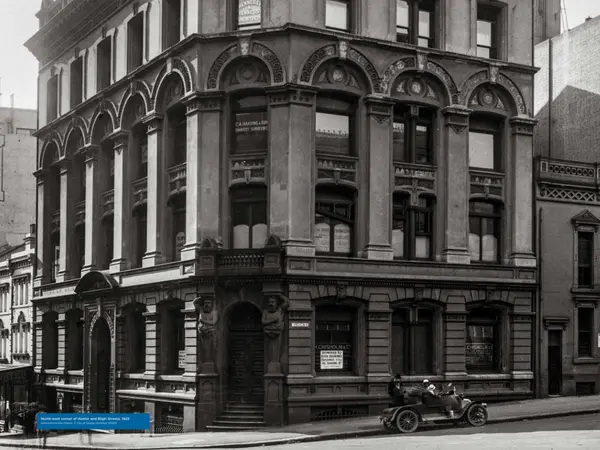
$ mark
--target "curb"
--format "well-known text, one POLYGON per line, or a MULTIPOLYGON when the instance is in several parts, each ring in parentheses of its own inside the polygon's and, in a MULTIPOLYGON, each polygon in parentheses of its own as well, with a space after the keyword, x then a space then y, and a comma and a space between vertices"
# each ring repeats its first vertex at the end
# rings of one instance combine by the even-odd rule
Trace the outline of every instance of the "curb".
MULTIPOLYGON (((202 445, 177 447, 172 446, 136 447, 131 450, 172 450, 176 448, 180 450, 205 449, 234 449, 314 442, 365 437, 384 436, 401 436, 401 434, 388 431, 381 427, 381 428, 358 431, 353 431, 333 433, 328 433, 317 435, 308 435, 300 437, 247 442, 202 445)), ((585 410, 558 412, 539 413, 529 416, 510 416, 488 420, 487 424, 495 424, 547 419, 563 417, 596 414, 600 413, 600 407, 585 410)), ((42 448, 60 450, 116 450, 130 448, 126 444, 122 447, 110 446, 68 445, 48 444, 44 447, 38 444, 19 444, 17 440, 3 443, 0 437, 0 448, 6 447, 28 449, 38 449, 42 448)), ((441 429, 450 425, 428 425, 426 429, 441 429)))

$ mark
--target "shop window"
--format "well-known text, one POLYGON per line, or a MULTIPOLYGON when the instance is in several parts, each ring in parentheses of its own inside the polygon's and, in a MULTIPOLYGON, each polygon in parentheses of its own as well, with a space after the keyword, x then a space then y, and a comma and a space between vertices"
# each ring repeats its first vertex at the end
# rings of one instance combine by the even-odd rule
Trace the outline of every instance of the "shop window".
POLYGON ((232 0, 237 3, 236 28, 240 30, 256 29, 261 27, 262 15, 262 0, 232 0))
POLYGON ((410 195, 395 194, 393 206, 392 239, 392 245, 394 253, 394 257, 398 259, 423 259, 427 260, 432 258, 433 228, 433 220, 435 200, 430 197, 419 197, 417 206, 410 206, 410 195))
POLYGON ((490 170, 499 172, 502 171, 503 125, 505 120, 489 115, 477 114, 473 114, 470 119, 469 132, 469 168, 490 170))
POLYGON ((482 372, 498 372, 500 367, 500 344, 501 316, 499 312, 490 308, 478 308, 470 311, 467 317, 466 347, 465 352, 467 372, 471 373, 482 372))
POLYGON ((131 18, 127 25, 127 63, 128 73, 143 65, 144 45, 144 22, 143 11, 131 18))
POLYGON ((392 317, 392 373, 399 373, 403 375, 428 375, 433 374, 434 322, 435 315, 433 309, 419 308, 415 309, 401 308, 394 311, 392 317))
POLYGON ((78 309, 72 309, 67 312, 67 349, 66 362, 68 370, 83 370, 83 356, 84 334, 84 329, 83 312, 78 309))
POLYGON ((160 327, 161 339, 161 369, 164 374, 181 373, 185 370, 185 334, 184 323, 183 302, 176 300, 160 305, 161 329, 160 327))
POLYGON ((97 79, 97 91, 99 92, 108 87, 111 83, 112 53, 112 37, 107 37, 100 42, 97 46, 97 65, 96 69, 97 79))
POLYGON ((42 365, 44 369, 56 369, 58 366, 58 327, 57 323, 58 315, 56 312, 51 312, 43 314, 42 325, 42 365))
POLYGON ((577 310, 577 332, 578 344, 577 349, 578 353, 578 357, 593 357, 593 347, 595 338, 594 327, 594 318, 595 308, 578 307, 577 310))
POLYGON ((163 14, 164 46, 164 50, 178 43, 181 37, 181 0, 165 0, 163 14))
POLYGON ((350 0, 326 0, 325 23, 326 28, 343 31, 351 31, 352 25, 352 15, 351 8, 352 4, 350 0))
POLYGON ((125 312, 126 328, 126 357, 124 358, 125 364, 125 371, 131 373, 136 373, 144 372, 145 368, 146 344, 146 327, 144 313, 145 309, 141 304, 134 303, 129 306, 125 312))
POLYGON ((500 261, 501 211, 501 207, 497 204, 489 202, 477 201, 471 201, 469 215, 469 248, 472 262, 498 263, 500 261))
POLYGON ((47 118, 46 122, 50 122, 54 120, 58 117, 59 93, 59 75, 54 75, 48 80, 47 85, 46 91, 47 97, 47 118))
POLYGON ((578 286, 583 287, 592 287, 594 283, 594 232, 586 232, 580 231, 577 232, 578 252, 577 264, 578 286))
POLYGON ((72 110, 74 108, 82 102, 83 88, 83 57, 78 57, 71 63, 70 68, 70 106, 72 110))
POLYGON ((233 133, 232 146, 232 154, 260 153, 267 152, 268 147, 269 133, 267 99, 263 96, 253 96, 234 99, 232 105, 232 129, 233 133))
POLYGON ((400 105, 395 110, 394 114, 393 135, 393 161, 423 164, 433 164, 433 140, 435 111, 429 108, 414 105, 410 106, 400 105))
POLYGON ((257 186, 249 188, 239 188, 232 190, 231 196, 232 200, 232 247, 237 249, 258 248, 263 248, 267 239, 268 225, 267 196, 267 188, 263 186, 257 186))
POLYGON ((435 5, 433 0, 396 0, 396 29, 397 41, 417 45, 423 47, 434 47, 434 17, 435 5))
POLYGON ((350 256, 353 252, 354 229, 355 215, 355 193, 349 190, 319 187, 316 191, 315 219, 313 237, 317 253, 338 255, 343 256, 350 256))
POLYGON ((477 56, 485 58, 497 59, 499 57, 498 52, 499 43, 500 17, 501 12, 500 9, 487 4, 482 4, 480 1, 477 6, 477 56))
POLYGON ((354 364, 357 328, 356 330, 356 310, 340 305, 329 305, 316 308, 315 315, 315 371, 319 374, 329 374, 352 373, 355 369, 354 364))

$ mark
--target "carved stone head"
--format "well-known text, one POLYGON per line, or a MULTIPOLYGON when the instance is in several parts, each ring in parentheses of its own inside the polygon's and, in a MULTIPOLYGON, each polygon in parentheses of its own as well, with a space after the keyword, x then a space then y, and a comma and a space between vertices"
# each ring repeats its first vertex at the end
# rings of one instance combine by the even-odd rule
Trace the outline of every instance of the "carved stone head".
POLYGON ((271 313, 273 313, 277 311, 278 305, 278 300, 276 297, 272 296, 271 295, 268 299, 268 311, 271 313))
POLYGON ((207 313, 206 314, 210 313, 213 309, 213 303, 212 299, 208 298, 204 298, 206 299, 203 299, 202 307, 203 313, 207 313))

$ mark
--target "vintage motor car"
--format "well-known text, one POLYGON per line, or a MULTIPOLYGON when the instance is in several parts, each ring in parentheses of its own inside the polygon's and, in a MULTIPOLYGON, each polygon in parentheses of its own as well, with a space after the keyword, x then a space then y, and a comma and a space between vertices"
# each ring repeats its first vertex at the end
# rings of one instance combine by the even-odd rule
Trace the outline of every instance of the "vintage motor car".
POLYGON ((386 429, 397 429, 403 433, 410 433, 416 431, 421 424, 468 424, 475 427, 486 425, 488 419, 487 404, 480 401, 473 401, 467 398, 462 394, 457 394, 454 386, 450 383, 438 396, 430 394, 422 389, 408 388, 403 389, 401 402, 395 401, 396 406, 385 409, 380 419, 386 429))

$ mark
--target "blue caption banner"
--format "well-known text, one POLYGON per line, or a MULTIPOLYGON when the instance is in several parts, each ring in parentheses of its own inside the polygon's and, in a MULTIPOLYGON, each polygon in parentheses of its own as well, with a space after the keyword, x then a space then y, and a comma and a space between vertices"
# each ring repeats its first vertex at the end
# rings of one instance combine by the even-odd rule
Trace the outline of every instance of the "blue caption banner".
POLYGON ((103 413, 73 413, 69 414, 55 413, 38 413, 36 416, 36 425, 38 430, 146 430, 150 429, 150 417, 148 413, 121 414, 103 413))

